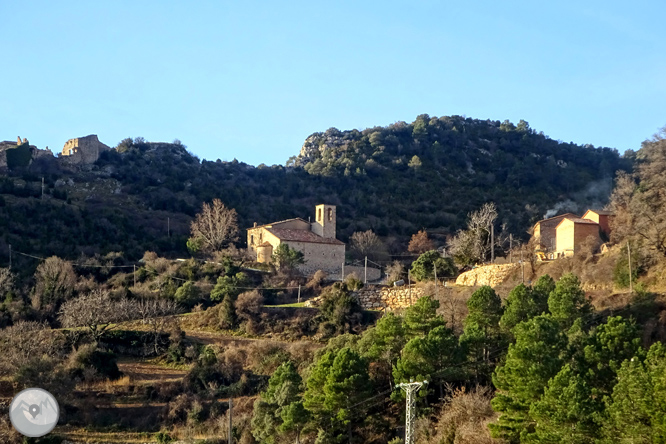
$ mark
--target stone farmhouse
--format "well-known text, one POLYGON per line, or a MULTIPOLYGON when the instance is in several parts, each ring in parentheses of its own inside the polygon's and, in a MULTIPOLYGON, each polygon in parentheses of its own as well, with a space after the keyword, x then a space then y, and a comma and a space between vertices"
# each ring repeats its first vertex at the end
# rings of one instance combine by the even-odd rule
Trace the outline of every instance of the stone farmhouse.
POLYGON ((311 274, 318 270, 322 270, 330 274, 340 272, 345 258, 345 244, 336 239, 336 207, 332 205, 320 204, 315 207, 316 215, 315 222, 310 222, 300 218, 295 218, 263 225, 256 225, 247 229, 247 243, 249 250, 255 253, 257 262, 264 263, 269 263, 274 250, 281 244, 286 244, 291 248, 299 251, 304 254, 305 263, 298 267, 300 271, 306 274, 311 274))
POLYGON ((611 229, 610 224, 613 216, 612 212, 604 210, 588 210, 582 217, 569 213, 542 220, 536 223, 533 229, 533 236, 535 240, 535 249, 540 259, 554 259, 573 256, 588 238, 592 237, 599 246, 609 239, 611 229))

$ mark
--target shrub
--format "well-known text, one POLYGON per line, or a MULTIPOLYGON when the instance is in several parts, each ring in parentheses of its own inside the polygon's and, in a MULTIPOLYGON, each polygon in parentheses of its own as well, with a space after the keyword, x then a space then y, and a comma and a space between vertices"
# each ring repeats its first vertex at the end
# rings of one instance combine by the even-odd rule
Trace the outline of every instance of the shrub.
POLYGON ((168 432, 164 431, 161 431, 157 433, 156 432, 155 437, 157 443, 162 444, 169 444, 175 442, 175 440, 168 432))
POLYGON ((74 376, 85 379, 86 369, 94 369, 97 374, 104 378, 113 380, 118 379, 122 375, 117 366, 117 358, 114 352, 98 349, 96 344, 89 344, 80 347, 70 358, 70 370, 74 376))

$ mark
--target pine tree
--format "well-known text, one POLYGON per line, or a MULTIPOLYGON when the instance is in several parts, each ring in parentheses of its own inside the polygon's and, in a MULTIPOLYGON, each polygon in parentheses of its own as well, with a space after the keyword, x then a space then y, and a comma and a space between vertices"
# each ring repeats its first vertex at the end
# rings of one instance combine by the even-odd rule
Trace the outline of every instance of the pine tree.
POLYGON ((456 374, 451 372, 446 373, 450 366, 458 363, 459 357, 457 339, 451 330, 442 325, 430 331, 426 337, 417 337, 410 340, 404 347, 400 358, 395 365, 393 372, 395 382, 407 382, 411 379, 418 380, 427 380, 439 386, 440 397, 443 397, 443 382, 451 378, 456 374))
POLYGON ((390 383, 392 383, 391 375, 393 367, 396 363, 402 350, 406 343, 406 335, 403 323, 403 319, 391 312, 387 312, 382 318, 378 320, 376 326, 370 328, 364 332, 362 337, 358 343, 358 348, 364 357, 378 364, 380 374, 390 383))
POLYGON ((349 348, 345 347, 336 353, 330 352, 323 355, 313 366, 307 381, 307 386, 304 396, 304 407, 312 413, 315 423, 319 430, 318 442, 326 442, 335 443, 344 442, 351 433, 353 426, 362 424, 366 417, 356 404, 370 395, 373 389, 368 372, 368 361, 349 348))
POLYGON ((553 317, 561 323, 566 328, 571 327, 578 318, 586 319, 592 311, 591 305, 581 287, 580 280, 573 273, 568 273, 561 277, 557 283, 555 288, 550 294, 548 301, 548 308, 553 317))
POLYGON ((493 409, 501 414, 497 423, 489 425, 493 437, 506 439, 509 443, 519 443, 522 435, 527 435, 534 431, 534 424, 529 412, 531 404, 539 400, 549 380, 559 372, 566 356, 567 346, 567 339, 559 323, 550 315, 539 315, 516 326, 513 331, 517 342, 510 345, 504 365, 497 367, 493 375, 493 382, 497 390, 496 396, 492 401, 493 409))
POLYGON ((464 329, 460 339, 460 344, 467 355, 475 374, 477 381, 486 381, 490 376, 493 366, 501 357, 500 352, 506 344, 506 335, 501 331, 499 323, 502 315, 501 299, 490 286, 483 286, 474 292, 467 302, 468 314, 464 321, 464 329))
POLYGON ((606 398, 606 410, 602 427, 604 438, 603 443, 661 443, 666 442, 666 347, 660 343, 656 343, 650 349, 645 360, 635 357, 623 362, 618 372, 618 378, 611 397, 606 398))
POLYGON ((408 336, 425 336, 428 332, 436 327, 445 325, 444 318, 436 313, 440 305, 438 301, 427 295, 418 299, 416 303, 406 309, 405 313, 404 322, 405 330, 408 336))
POLYGON ((255 438, 262 444, 272 444, 276 442, 276 437, 288 434, 295 435, 296 443, 300 442, 300 434, 308 419, 308 412, 304 409, 300 394, 302 382, 301 378, 292 362, 288 361, 279 366, 269 380, 267 389, 260 394, 260 398, 255 403, 254 414, 252 420, 252 432, 255 438))

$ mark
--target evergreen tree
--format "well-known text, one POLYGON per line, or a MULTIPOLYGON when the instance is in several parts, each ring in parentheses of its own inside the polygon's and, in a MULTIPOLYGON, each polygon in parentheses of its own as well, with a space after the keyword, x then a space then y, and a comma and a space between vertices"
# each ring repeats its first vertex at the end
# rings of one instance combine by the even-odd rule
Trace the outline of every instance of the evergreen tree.
POLYGON ((542 399, 531 405, 530 414, 535 423, 535 434, 530 437, 530 442, 547 443, 594 444, 598 431, 594 420, 595 404, 592 394, 592 389, 581 375, 573 370, 567 363, 560 372, 553 378, 549 382, 542 399))
POLYGON ((408 336, 425 336, 428 332, 436 327, 445 325, 444 318, 436 313, 440 302, 427 295, 418 299, 416 303, 406 309, 405 313, 404 322, 405 330, 408 336))
POLYGON ((443 382, 452 377, 455 373, 445 373, 450 366, 458 363, 459 359, 457 339, 451 330, 442 325, 430 330, 426 337, 420 337, 412 338, 404 347, 400 358, 393 369, 393 373, 395 382, 407 382, 411 379, 418 380, 427 380, 439 386, 440 398, 443 398, 443 382))
POLYGON ((501 299, 490 286, 483 286, 474 292, 467 302, 468 314, 463 323, 464 327, 463 333, 460 338, 460 343, 467 355, 476 377, 477 381, 484 381, 490 377, 494 363, 500 359, 500 352, 506 344, 506 336, 500 329, 499 323, 502 315, 501 299))
POLYGON ((435 270, 436 268, 438 278, 449 277, 453 276, 457 273, 457 269, 454 264, 452 259, 441 257, 438 251, 432 250, 421 254, 417 260, 412 263, 411 274, 416 280, 421 281, 433 280, 435 277, 435 270))
POLYGON ((532 287, 532 297, 536 307, 537 307, 537 311, 542 310, 538 314, 544 313, 548 312, 548 300, 551 293, 556 288, 556 284, 552 277, 546 274, 539 277, 532 287))
POLYGON ((300 393, 302 381, 292 362, 288 361, 278 367, 269 380, 267 389, 261 393, 259 399, 255 402, 252 423, 252 432, 255 438, 262 444, 272 444, 276 442, 276 437, 288 434, 295 435, 296 443, 300 442, 301 431, 308 419, 308 413, 303 406, 300 393))
POLYGON ((504 364, 496 369, 493 375, 493 382, 497 390, 496 396, 492 401, 493 409, 501 414, 497 423, 489 425, 493 437, 506 439, 509 443, 519 443, 522 435, 527 435, 534 430, 534 424, 529 412, 531 404, 539 400, 549 380, 560 371, 567 351, 567 339, 559 323, 550 315, 539 315, 516 326, 513 331, 517 342, 510 345, 504 364))
POLYGON ((555 288, 551 293, 548 300, 548 308, 554 319, 558 320, 565 328, 571 327, 578 318, 586 319, 592 311, 591 305, 581 287, 580 280, 573 273, 568 273, 561 277, 557 283, 555 288))
POLYGON ((351 440, 353 427, 361 425, 366 418, 362 411, 355 405, 369 396, 373 389, 368 372, 368 361, 349 348, 344 348, 336 353, 330 352, 323 355, 313 366, 307 381, 307 387, 303 397, 305 408, 312 413, 315 425, 318 429, 317 443, 341 443, 347 441, 356 442, 351 440))
POLYGON ((604 443, 661 443, 666 442, 666 347, 660 343, 656 343, 650 349, 645 360, 635 357, 623 362, 618 372, 618 378, 611 397, 606 398, 606 410, 602 427, 604 443))
POLYGON ((392 384, 392 380, 391 376, 393 367, 395 365, 406 342, 406 335, 403 323, 403 319, 391 312, 387 312, 382 318, 378 320, 376 326, 370 328, 364 332, 358 344, 358 348, 364 357, 378 364, 379 372, 388 382, 392 384))
POLYGON ((220 327, 226 329, 232 329, 236 327, 238 322, 235 306, 234 302, 231 295, 227 294, 222 301, 220 305, 219 312, 219 317, 220 327))

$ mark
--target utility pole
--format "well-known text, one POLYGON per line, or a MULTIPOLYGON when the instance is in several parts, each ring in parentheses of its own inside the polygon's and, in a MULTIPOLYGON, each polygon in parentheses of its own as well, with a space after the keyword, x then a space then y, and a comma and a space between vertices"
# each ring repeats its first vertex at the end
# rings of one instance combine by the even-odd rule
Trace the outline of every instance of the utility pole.
POLYGON ((232 444, 233 437, 232 430, 232 398, 229 398, 229 404, 228 413, 229 411, 228 418, 228 444, 232 444))
POLYGON ((627 242, 628 257, 629 275, 629 279, 630 295, 633 295, 632 276, 631 257, 630 246, 629 242, 627 242))
POLYGON ((437 283, 438 283, 436 267, 436 263, 433 264, 433 265, 435 281, 435 287, 436 299, 438 296, 438 292, 437 283))
POLYGON ((344 281, 345 274, 344 272, 345 264, 343 260, 342 266, 342 270, 341 268, 342 272, 341 281, 344 281))
POLYGON ((411 283, 411 278, 410 269, 408 269, 408 281, 409 293, 410 305, 412 305, 412 300, 411 283))
POLYGON ((301 292, 301 286, 299 283, 298 290, 298 299, 297 299, 299 304, 300 304, 301 292))
POLYGON ((523 285, 524 283, 524 271, 523 254, 523 250, 521 245, 520 256, 521 270, 522 280, 523 285))
POLYGON ((509 249, 510 257, 510 263, 512 263, 512 234, 509 235, 510 247, 510 251, 509 249))
POLYGON ((136 287, 136 265, 133 265, 133 273, 134 283, 134 287, 136 287))
POLYGON ((427 381, 419 382, 414 382, 411 379, 410 383, 403 383, 396 385, 405 391, 406 395, 406 415, 405 438, 405 444, 414 444, 415 439, 414 428, 414 424, 416 416, 415 405, 415 393, 418 392, 423 385, 428 383, 427 381))
POLYGON ((494 226, 491 222, 491 263, 494 263, 494 226))
POLYGON ((366 255, 365 257, 365 269, 364 271, 365 275, 364 280, 364 284, 367 284, 367 267, 368 259, 366 255))
POLYGON ((44 177, 42 177, 41 192, 41 198, 43 201, 44 197, 44 177))
POLYGON ((9 245, 9 268, 11 271, 12 263, 12 247, 10 243, 9 245))
POLYGON ((170 237, 170 217, 168 217, 167 220, 168 224, 167 222, 167 236, 170 237))

